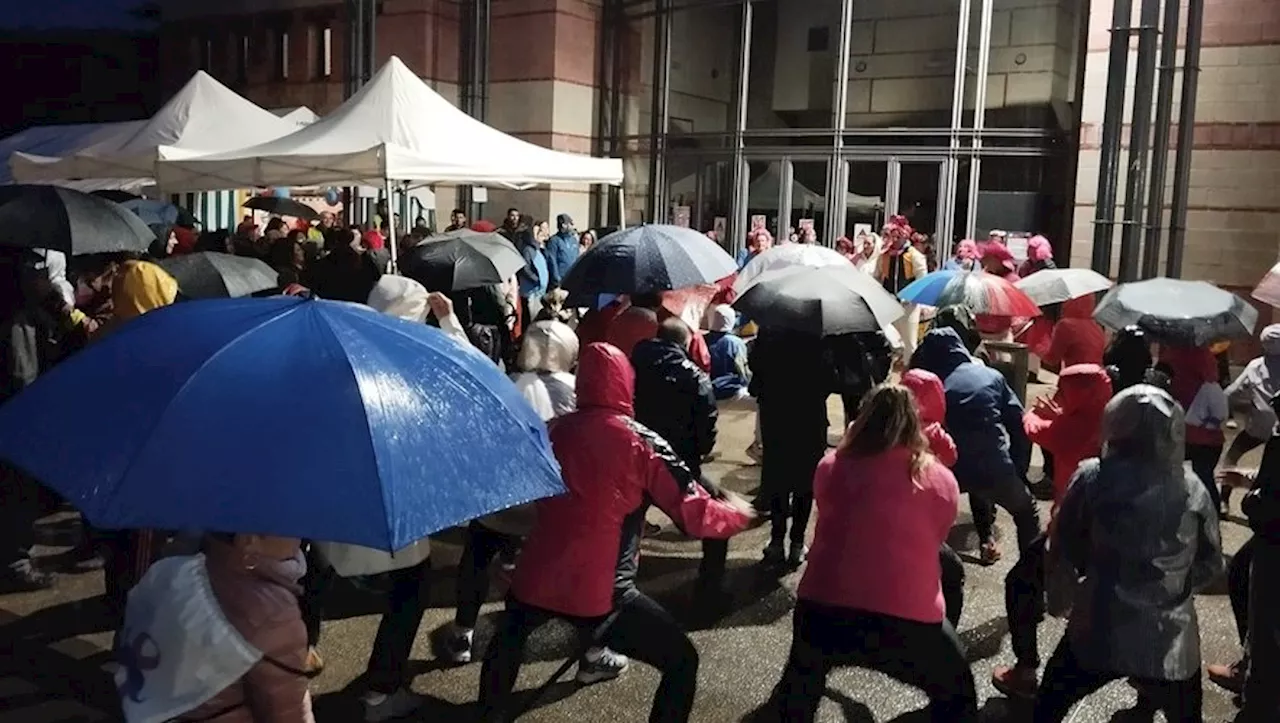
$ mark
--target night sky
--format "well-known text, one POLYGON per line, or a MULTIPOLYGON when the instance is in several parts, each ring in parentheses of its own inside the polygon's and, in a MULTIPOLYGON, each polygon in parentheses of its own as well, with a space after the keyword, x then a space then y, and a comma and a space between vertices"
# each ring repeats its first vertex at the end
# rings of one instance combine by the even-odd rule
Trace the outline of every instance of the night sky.
POLYGON ((140 23, 129 15, 128 10, 142 4, 140 0, 3 0, 0 4, 0 28, 55 28, 62 27, 95 28, 99 27, 122 28, 140 27, 140 23))

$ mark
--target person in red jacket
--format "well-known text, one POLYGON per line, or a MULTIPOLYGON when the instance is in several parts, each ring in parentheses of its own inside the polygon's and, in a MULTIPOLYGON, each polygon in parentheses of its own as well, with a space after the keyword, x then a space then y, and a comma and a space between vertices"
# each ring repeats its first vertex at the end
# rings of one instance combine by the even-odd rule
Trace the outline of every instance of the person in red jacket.
MULTIPOLYGON (((637 343, 644 340, 656 338, 659 323, 675 315, 662 306, 661 294, 647 293, 630 296, 630 306, 614 317, 609 323, 606 337, 606 341, 619 349, 629 357, 637 343)), ((711 362, 709 349, 701 333, 695 328, 692 334, 688 351, 690 359, 705 372, 709 372, 711 362)))
POLYGON ((1106 335, 1102 328, 1093 318, 1095 306, 1094 296, 1090 294, 1062 303, 1060 319, 1054 324, 1047 351, 1042 360, 1051 367, 1064 369, 1078 364, 1102 364, 1103 355, 1106 345, 1106 335))
POLYGON ((577 411, 551 421, 549 435, 569 493, 537 502, 537 523, 526 541, 514 573, 506 609, 490 647, 481 674, 480 701, 486 720, 504 720, 520 666, 524 642, 540 626, 554 618, 568 620, 584 634, 604 626, 603 638, 595 642, 658 668, 663 675, 648 720, 666 723, 688 721, 693 706, 699 657, 689 638, 664 608, 642 593, 636 585, 641 530, 649 503, 657 504, 688 536, 724 540, 748 527, 752 517, 749 504, 735 496, 700 484, 665 441, 633 419, 635 374, 625 354, 610 344, 592 343, 581 353, 576 385, 577 411))
MULTIPOLYGON (((1024 429, 1029 439, 1053 458, 1053 512, 1057 511, 1080 462, 1100 455, 1103 412, 1112 395, 1110 376, 1100 364, 1080 364, 1064 368, 1059 375, 1057 390, 1051 399, 1042 399, 1024 415, 1024 429)), ((1038 651, 1037 628, 1044 615, 1046 541, 1054 528, 1051 516, 1050 532, 1042 535, 1025 551, 1006 577, 1005 599, 1012 646, 1016 659, 1013 667, 997 667, 991 676, 994 687, 1007 696, 1026 699, 1034 698, 1038 688, 1037 671, 1041 662, 1038 651)))

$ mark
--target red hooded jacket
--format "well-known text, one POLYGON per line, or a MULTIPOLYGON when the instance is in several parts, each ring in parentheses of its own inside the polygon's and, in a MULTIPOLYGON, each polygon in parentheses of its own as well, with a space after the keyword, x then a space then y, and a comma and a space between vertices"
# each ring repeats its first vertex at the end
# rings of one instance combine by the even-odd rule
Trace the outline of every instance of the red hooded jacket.
POLYGON ((1043 355, 1045 361, 1065 368, 1082 364, 1101 364, 1106 344, 1106 336, 1102 328, 1093 318, 1095 303, 1092 294, 1063 302, 1061 318, 1054 326, 1047 353, 1043 355))
MULTIPOLYGON (((675 315, 668 310, 660 307, 657 311, 638 307, 629 307, 615 315, 609 322, 605 341, 617 347, 629 357, 637 343, 644 340, 656 338, 660 322, 675 315)), ((688 351, 691 360, 705 372, 709 372, 711 362, 709 349, 701 333, 696 329, 692 329, 688 351)))
POLYGON ((633 419, 634 371, 625 354, 609 344, 593 343, 582 350, 576 384, 577 410, 550 422, 550 438, 569 493, 537 502, 538 520, 522 550, 510 591, 522 603, 568 616, 597 617, 609 614, 616 595, 634 589, 644 511, 649 503, 657 504, 687 535, 724 540, 747 527, 751 517, 727 503, 714 500, 678 459, 669 444, 633 419))
POLYGON ((940 463, 949 468, 955 465, 958 458, 958 451, 953 439, 945 429, 946 403, 944 387, 940 378, 931 372, 921 369, 911 369, 902 376, 901 384, 912 392, 921 421, 923 433, 929 444, 930 450, 940 463))
MULTIPOLYGON (((1206 347, 1161 346, 1160 361, 1168 365, 1172 372, 1171 395, 1184 409, 1189 409, 1203 386, 1208 383, 1218 384, 1219 378, 1217 362, 1212 352, 1206 347)), ((1219 446, 1225 443, 1225 434, 1220 427, 1204 427, 1187 424, 1185 441, 1188 445, 1219 446)))
POLYGON ((1053 397, 1049 399, 1042 398, 1024 417, 1024 429, 1029 439, 1053 455, 1054 467, 1052 471, 1055 510, 1065 494, 1069 482, 1080 462, 1087 458, 1099 456, 1101 452, 1101 431, 1103 412, 1112 395, 1110 379, 1104 368, 1097 364, 1080 364, 1064 368, 1059 375, 1057 388, 1053 397))

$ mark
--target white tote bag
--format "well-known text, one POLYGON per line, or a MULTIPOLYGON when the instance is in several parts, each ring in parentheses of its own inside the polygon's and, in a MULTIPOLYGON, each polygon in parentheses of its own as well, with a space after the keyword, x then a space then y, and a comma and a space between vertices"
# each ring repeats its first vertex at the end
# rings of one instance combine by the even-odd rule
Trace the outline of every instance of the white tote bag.
POLYGON ((263 657, 262 652, 251 646, 227 620, 213 594, 203 554, 169 558, 156 562, 130 592, 116 655, 121 665, 115 676, 125 718, 130 723, 162 723, 195 709, 240 679, 263 657))

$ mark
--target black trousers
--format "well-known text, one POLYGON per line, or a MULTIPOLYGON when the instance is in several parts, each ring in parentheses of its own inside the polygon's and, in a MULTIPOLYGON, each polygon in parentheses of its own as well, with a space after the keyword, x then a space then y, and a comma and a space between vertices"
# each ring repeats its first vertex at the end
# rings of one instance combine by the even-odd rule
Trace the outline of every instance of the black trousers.
POLYGON ((1010 628, 1011 644, 1018 666, 1023 667, 1038 668, 1040 664, 1037 629, 1045 614, 1044 594, 1045 562, 1047 535, 1042 534, 1025 549, 1007 575, 1005 581, 1005 601, 1006 613, 1010 628))
POLYGON ((1193 470, 1208 492, 1215 509, 1219 509, 1221 505, 1221 498, 1219 490, 1214 478, 1216 468, 1223 452, 1223 445, 1206 446, 1187 443, 1185 447, 1185 459, 1190 461, 1193 470))
POLYGON ((476 624, 480 609, 488 597, 490 586, 489 566, 497 555, 504 551, 519 548, 520 540, 493 530, 476 521, 472 521, 467 528, 467 536, 458 571, 457 586, 457 607, 455 615, 455 624, 462 628, 473 629, 476 624))
POLYGON ((1228 567, 1228 594, 1241 645, 1247 645, 1249 625, 1250 582, 1255 549, 1259 543, 1259 538, 1253 536, 1243 544, 1231 561, 1228 567))
MULTIPOLYGON (((654 667, 660 671, 661 678, 648 719, 651 723, 682 723, 689 720, 695 698, 699 657, 693 643, 670 614, 661 605, 634 589, 618 597, 615 610, 616 617, 601 639, 593 642, 610 648, 654 667)), ((512 693, 521 664, 525 642, 534 631, 553 619, 565 620, 577 628, 581 636, 586 637, 603 622, 604 618, 575 618, 533 607, 510 598, 494 639, 490 646, 482 669, 479 701, 484 714, 483 720, 506 720, 512 693)))
POLYGON ((794 723, 808 723, 815 720, 829 671, 836 666, 861 666, 881 672, 925 692, 930 701, 929 712, 933 723, 965 723, 977 720, 977 698, 972 674, 963 656, 961 645, 950 623, 929 624, 850 609, 827 606, 801 600, 796 605, 793 620, 793 640, 789 659, 773 698, 778 720, 794 723))
MULTIPOLYGON (((375 637, 366 673, 367 687, 374 692, 390 694, 410 683, 408 663, 428 601, 430 561, 426 560, 415 566, 384 573, 389 589, 386 596, 388 609, 382 616, 375 637)), ((308 636, 308 644, 312 646, 319 644, 320 628, 323 617, 323 597, 331 585, 334 577, 332 570, 323 565, 312 566, 309 558, 308 574, 304 579, 304 591, 300 604, 308 636)))
POLYGON ((19 575, 26 573, 31 566, 31 550, 35 543, 34 525, 40 514, 38 483, 7 465, 0 465, 0 574, 7 572, 19 575))
POLYGON ((1243 707, 1235 723, 1268 723, 1280 720, 1280 621, 1276 612, 1280 607, 1280 545, 1254 537, 1251 555, 1247 634, 1249 657, 1248 671, 1243 692, 1243 707))
POLYGON ((953 548, 944 542, 940 550, 941 582, 946 609, 946 616, 952 627, 957 629, 962 615, 964 600, 964 585, 966 576, 963 562, 953 548))
MULTIPOLYGON (((1065 720, 1073 706, 1108 683, 1124 676, 1118 673, 1084 670, 1072 651, 1068 639, 1064 637, 1046 667, 1034 708, 1033 723, 1060 723, 1065 720)), ((1203 723, 1202 710, 1202 686, 1199 672, 1183 682, 1133 678, 1150 703, 1156 708, 1163 711, 1168 723, 1203 723)))

